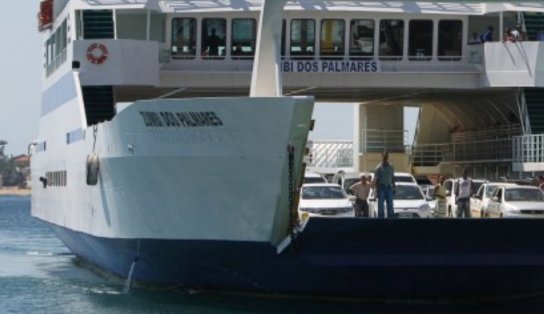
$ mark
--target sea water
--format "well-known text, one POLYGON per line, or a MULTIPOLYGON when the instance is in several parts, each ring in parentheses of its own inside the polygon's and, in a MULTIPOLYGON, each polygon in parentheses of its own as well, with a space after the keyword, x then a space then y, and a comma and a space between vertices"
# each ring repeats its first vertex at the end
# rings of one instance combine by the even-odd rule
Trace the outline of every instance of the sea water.
POLYGON ((374 314, 391 313, 544 313, 544 295, 524 299, 456 302, 409 300, 345 300, 318 298, 305 298, 253 295, 204 293, 199 291, 156 287, 151 288, 131 287, 129 291, 124 291, 127 282, 111 276, 94 272, 92 268, 78 260, 54 235, 46 224, 30 216, 30 197, 10 196, 0 196, 0 313, 152 313, 217 314, 228 313, 232 314, 273 313, 287 314, 292 313, 331 313, 335 314, 352 313, 374 314))

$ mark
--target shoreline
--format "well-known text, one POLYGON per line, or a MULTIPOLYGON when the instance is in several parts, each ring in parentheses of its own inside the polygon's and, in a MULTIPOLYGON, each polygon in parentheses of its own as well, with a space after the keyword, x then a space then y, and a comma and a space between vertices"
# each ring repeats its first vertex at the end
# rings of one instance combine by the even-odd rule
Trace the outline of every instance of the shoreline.
POLYGON ((27 188, 19 189, 21 188, 13 187, 0 187, 0 196, 9 195, 28 196, 32 195, 31 194, 31 189, 27 188))

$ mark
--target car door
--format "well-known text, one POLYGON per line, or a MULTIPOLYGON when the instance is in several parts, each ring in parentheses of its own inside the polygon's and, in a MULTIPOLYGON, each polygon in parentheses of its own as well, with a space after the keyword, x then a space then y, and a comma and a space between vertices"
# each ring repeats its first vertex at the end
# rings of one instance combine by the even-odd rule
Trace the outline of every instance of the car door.
POLYGON ((470 198, 470 207, 472 215, 472 217, 483 217, 482 208, 481 208, 483 196, 487 185, 483 184, 484 185, 481 185, 478 191, 475 196, 470 198))
POLYGON ((500 217, 500 201, 502 197, 503 192, 503 188, 497 188, 489 201, 488 207, 486 212, 488 217, 490 217, 495 218, 500 217))

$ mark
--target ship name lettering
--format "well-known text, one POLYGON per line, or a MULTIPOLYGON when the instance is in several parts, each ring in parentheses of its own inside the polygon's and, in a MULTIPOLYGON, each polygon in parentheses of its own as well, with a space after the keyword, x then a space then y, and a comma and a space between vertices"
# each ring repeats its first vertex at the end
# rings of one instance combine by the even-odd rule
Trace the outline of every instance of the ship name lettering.
POLYGON ((144 121, 145 126, 148 127, 162 127, 165 125, 164 124, 159 116, 156 112, 140 111, 140 113, 144 121))
POLYGON ((145 127, 184 127, 188 128, 195 127, 215 127, 224 125, 222 121, 215 112, 211 111, 207 112, 177 112, 163 111, 159 112, 139 111, 144 121, 145 127))

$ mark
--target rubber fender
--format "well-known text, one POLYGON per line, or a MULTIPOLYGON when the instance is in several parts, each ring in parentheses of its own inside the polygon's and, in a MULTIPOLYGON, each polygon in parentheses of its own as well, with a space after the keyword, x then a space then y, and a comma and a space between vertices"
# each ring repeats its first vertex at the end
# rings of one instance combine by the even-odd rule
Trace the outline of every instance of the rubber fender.
POLYGON ((89 154, 87 157, 86 166, 86 181, 87 185, 96 185, 98 181, 99 171, 99 158, 97 155, 93 154, 89 154))

